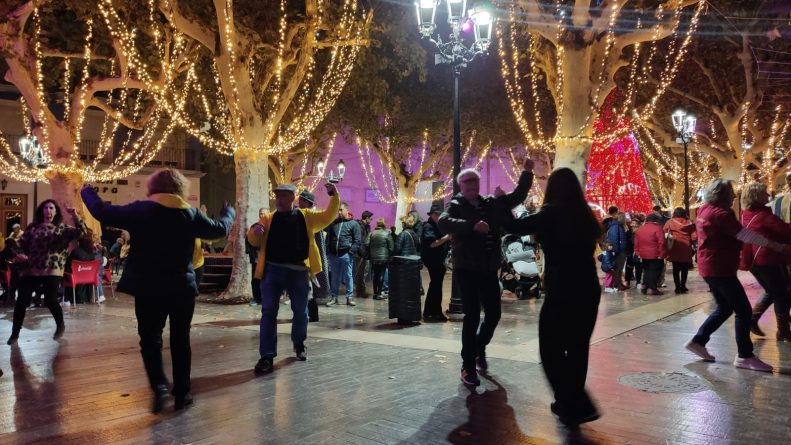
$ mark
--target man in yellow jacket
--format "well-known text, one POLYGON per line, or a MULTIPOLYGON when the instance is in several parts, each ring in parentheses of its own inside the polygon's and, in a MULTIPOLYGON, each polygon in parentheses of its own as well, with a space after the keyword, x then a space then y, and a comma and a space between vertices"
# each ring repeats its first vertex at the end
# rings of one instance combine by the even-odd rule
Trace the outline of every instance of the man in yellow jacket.
POLYGON ((257 265, 254 276, 261 279, 261 301, 262 315, 260 325, 260 358, 255 367, 256 373, 268 373, 273 371, 273 360, 277 353, 277 316, 280 295, 287 289, 290 298, 293 315, 291 336, 297 360, 306 361, 306 349, 304 344, 307 334, 308 317, 307 306, 311 278, 323 270, 319 248, 316 244, 314 234, 322 230, 334 221, 339 210, 340 198, 334 184, 329 183, 325 185, 330 196, 329 206, 323 211, 293 208, 297 190, 292 184, 283 184, 274 189, 276 211, 263 214, 259 222, 253 225, 247 233, 248 242, 259 250, 257 265))

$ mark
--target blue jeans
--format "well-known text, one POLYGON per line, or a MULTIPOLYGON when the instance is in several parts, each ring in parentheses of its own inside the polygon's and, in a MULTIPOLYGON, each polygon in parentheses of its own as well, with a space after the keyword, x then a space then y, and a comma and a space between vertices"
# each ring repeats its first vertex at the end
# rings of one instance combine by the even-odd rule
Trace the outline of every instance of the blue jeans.
POLYGON ((730 277, 704 277, 714 297, 717 307, 704 322, 693 339, 694 342, 705 346, 710 339, 711 334, 717 330, 731 315, 735 313, 735 333, 739 358, 746 358, 753 357, 753 346, 750 336, 750 327, 752 312, 750 304, 743 287, 735 275, 730 277))
POLYGON ((260 341, 259 350, 261 358, 274 358, 277 354, 277 317, 279 305, 279 299, 284 290, 288 291, 291 307, 293 314, 292 323, 291 338, 294 345, 302 344, 306 340, 308 320, 307 303, 310 287, 308 271, 300 271, 277 265, 266 264, 264 276, 261 282, 261 307, 262 315, 260 323, 260 341))
POLYGON ((383 275, 382 292, 388 293, 389 291, 389 268, 385 267, 383 275))
POLYGON ((341 283, 344 283, 346 287, 346 298, 352 298, 354 289, 353 278, 353 260, 350 254, 346 252, 346 254, 339 256, 331 254, 328 255, 328 259, 330 264, 331 274, 331 281, 330 285, 331 289, 331 298, 337 300, 341 283))

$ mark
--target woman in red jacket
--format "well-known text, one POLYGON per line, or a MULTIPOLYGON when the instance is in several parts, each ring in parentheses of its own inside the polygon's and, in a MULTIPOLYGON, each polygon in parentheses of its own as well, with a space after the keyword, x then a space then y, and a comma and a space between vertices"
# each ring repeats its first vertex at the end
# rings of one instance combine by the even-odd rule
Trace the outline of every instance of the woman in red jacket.
POLYGON ((773 368, 754 355, 750 332, 751 307, 744 289, 737 276, 740 250, 743 242, 782 251, 787 247, 772 241, 748 228, 742 228, 731 207, 735 196, 731 182, 718 178, 705 187, 703 199, 704 203, 697 212, 696 229, 699 243, 697 264, 700 275, 708 285, 716 303, 716 308, 707 318, 691 341, 685 345, 686 349, 697 355, 705 361, 712 362, 716 360, 705 347, 711 336, 729 317, 735 313, 735 332, 738 354, 733 363, 735 367, 758 371, 771 372, 773 368))
POLYGON ((673 239, 672 247, 667 251, 667 259, 672 263, 673 275, 675 287, 675 293, 680 294, 689 292, 686 286, 688 272, 692 264, 693 256, 692 243, 695 233, 695 225, 689 221, 688 217, 684 208, 678 208, 674 209, 672 218, 666 222, 663 229, 665 233, 669 232, 673 239))
MULTIPOLYGON (((786 266, 787 262, 786 255, 766 248, 745 244, 741 251, 740 269, 750 271, 765 291, 753 309, 750 331, 759 336, 765 336, 758 325, 758 321, 770 304, 774 303, 777 326, 776 339, 780 341, 791 341, 791 330, 789 326, 789 308, 791 304, 787 291, 789 280, 786 266)), ((752 230, 772 241, 786 244, 791 238, 791 226, 773 214, 767 205, 769 198, 766 185, 759 183, 747 184, 742 192, 741 201, 742 206, 741 221, 742 226, 752 230)))
POLYGON ((642 294, 657 295, 664 294, 658 290, 658 284, 666 251, 666 243, 663 230, 660 225, 661 215, 655 212, 647 215, 645 224, 636 231, 634 238, 634 244, 635 254, 642 259, 644 271, 644 285, 641 290, 642 294))

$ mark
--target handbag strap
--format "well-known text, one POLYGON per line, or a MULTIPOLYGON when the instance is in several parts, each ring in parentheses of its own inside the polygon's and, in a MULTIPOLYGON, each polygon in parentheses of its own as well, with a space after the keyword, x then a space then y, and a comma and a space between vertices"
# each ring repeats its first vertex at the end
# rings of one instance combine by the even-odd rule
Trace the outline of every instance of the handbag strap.
MULTIPOLYGON (((750 220, 745 227, 743 228, 748 229, 755 219, 759 214, 757 212, 750 220)), ((760 250, 763 246, 759 246, 755 251, 755 253, 753 259, 753 263, 754 263, 760 250)), ((742 221, 743 223, 743 219, 742 217, 742 221)))

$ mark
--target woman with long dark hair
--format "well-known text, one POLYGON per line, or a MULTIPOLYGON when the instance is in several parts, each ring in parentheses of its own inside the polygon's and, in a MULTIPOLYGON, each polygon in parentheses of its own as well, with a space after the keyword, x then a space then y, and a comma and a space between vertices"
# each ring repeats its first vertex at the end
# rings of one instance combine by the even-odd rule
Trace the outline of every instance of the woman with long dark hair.
POLYGON ((540 352, 543 368, 555 395, 555 402, 551 404, 551 409, 561 422, 571 427, 598 419, 599 413, 585 389, 588 364, 590 338, 596 321, 601 292, 594 259, 594 251, 601 234, 601 228, 584 197, 579 180, 571 169, 561 168, 553 172, 548 179, 543 205, 537 213, 517 220, 512 220, 508 225, 512 232, 520 235, 535 234, 545 254, 545 283, 546 297, 540 313, 539 328, 540 352), (574 279, 569 279, 568 273, 574 271, 574 279))
POLYGON ((79 238, 86 233, 86 226, 73 208, 67 208, 67 212, 71 215, 75 222, 76 227, 69 226, 64 223, 60 208, 54 200, 50 199, 44 201, 37 207, 33 221, 25 230, 20 240, 20 246, 24 254, 15 259, 21 269, 20 292, 15 306, 12 333, 7 342, 10 346, 17 341, 33 291, 44 296, 45 303, 55 319, 56 329, 53 338, 58 339, 63 335, 65 328, 62 309, 58 302, 58 291, 60 287, 68 254, 68 247, 70 242, 79 238))

